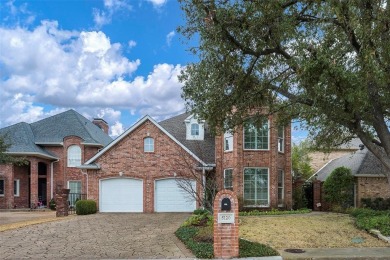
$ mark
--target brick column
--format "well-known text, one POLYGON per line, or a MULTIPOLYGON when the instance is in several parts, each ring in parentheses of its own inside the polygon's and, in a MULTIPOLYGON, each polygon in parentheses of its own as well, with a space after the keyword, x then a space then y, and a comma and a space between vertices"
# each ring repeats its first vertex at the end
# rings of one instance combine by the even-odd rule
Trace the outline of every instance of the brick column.
POLYGON ((322 209, 322 202, 321 197, 322 191, 321 187, 322 189, 321 181, 317 180, 314 180, 313 183, 313 210, 316 211, 321 211, 322 209))
POLYGON ((56 217, 61 217, 68 216, 69 205, 68 202, 68 198, 70 190, 71 189, 62 189, 62 186, 58 186, 56 190, 55 200, 56 204, 56 217))
POLYGON ((237 197, 234 191, 226 190, 221 190, 216 196, 214 202, 214 257, 227 259, 228 258, 234 258, 239 256, 239 238, 238 209, 239 207, 237 197), (231 206, 231 210, 222 210, 221 207, 222 201, 228 200, 226 199, 230 200, 231 206))
POLYGON ((34 159, 30 159, 30 207, 33 208, 37 207, 38 203, 38 162, 34 159))

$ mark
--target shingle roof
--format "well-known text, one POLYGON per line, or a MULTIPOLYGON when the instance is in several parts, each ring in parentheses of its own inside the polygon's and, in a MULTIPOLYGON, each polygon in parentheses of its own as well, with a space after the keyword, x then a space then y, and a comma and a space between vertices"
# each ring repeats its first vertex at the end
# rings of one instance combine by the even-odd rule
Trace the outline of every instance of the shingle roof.
POLYGON ((366 149, 356 151, 356 152, 345 155, 342 157, 335 159, 331 161, 318 171, 317 172, 317 180, 325 181, 332 171, 337 168, 343 166, 351 169, 352 174, 357 177, 360 175, 373 175, 384 174, 386 173, 386 169, 381 163, 369 150, 365 148, 366 149))
POLYGON ((185 119, 192 114, 184 113, 179 115, 160 122, 159 123, 163 128, 173 136, 181 143, 197 156, 203 161, 208 164, 215 164, 215 138, 210 132, 206 123, 205 122, 205 127, 204 140, 186 140, 186 130, 185 119))
POLYGON ((48 157, 56 158, 56 156, 43 148, 40 144, 55 143, 60 144, 66 136, 72 136, 72 135, 81 137, 85 143, 100 145, 105 146, 113 140, 98 127, 74 110, 69 110, 67 111, 30 124, 23 122, 0 129, 0 135, 6 137, 5 141, 11 145, 6 152, 18 154, 39 154, 48 157))

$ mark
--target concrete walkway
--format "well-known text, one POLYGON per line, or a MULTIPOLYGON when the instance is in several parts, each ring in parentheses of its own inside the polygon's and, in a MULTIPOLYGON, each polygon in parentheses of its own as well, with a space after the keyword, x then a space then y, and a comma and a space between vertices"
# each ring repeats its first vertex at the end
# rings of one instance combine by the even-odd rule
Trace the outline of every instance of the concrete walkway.
POLYGON ((316 248, 302 249, 306 252, 302 253, 289 253, 282 250, 278 250, 284 260, 291 259, 315 259, 319 260, 334 259, 385 259, 390 260, 390 247, 382 247, 380 248, 316 248))
POLYGON ((174 232, 189 215, 173 213, 161 214, 100 214, 70 217, 59 221, 40 224, 17 229, 0 232, 0 259, 14 259, 29 258, 40 259, 44 258, 51 259, 120 259, 159 258, 163 259, 170 258, 193 258, 192 253, 175 237, 174 232))

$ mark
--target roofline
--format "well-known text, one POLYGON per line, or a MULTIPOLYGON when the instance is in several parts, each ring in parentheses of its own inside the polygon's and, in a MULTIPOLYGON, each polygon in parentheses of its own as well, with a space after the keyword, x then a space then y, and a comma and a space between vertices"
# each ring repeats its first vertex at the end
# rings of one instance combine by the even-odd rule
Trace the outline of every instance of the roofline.
POLYGON ((63 142, 35 142, 36 145, 53 146, 63 146, 63 142))
POLYGON ((79 166, 78 166, 75 168, 84 169, 101 169, 100 165, 98 164, 92 164, 88 165, 84 164, 79 166))
POLYGON ((124 132, 117 138, 105 147, 99 152, 85 163, 85 165, 89 164, 93 162, 101 156, 112 147, 122 140, 124 138, 130 133, 132 132, 146 121, 148 120, 151 122, 159 129, 176 143, 195 159, 204 166, 205 166, 209 165, 204 162, 173 136, 168 132, 152 118, 148 115, 146 115, 134 124, 134 125, 124 132))
MULTIPOLYGON (((319 172, 323 169, 329 164, 333 161, 337 159, 339 158, 337 158, 335 158, 330 160, 324 165, 316 172, 305 181, 308 181, 314 177, 316 174, 318 178, 318 172, 319 172)), ((340 158, 342 157, 338 157, 340 158)))
POLYGON ((356 174, 352 176, 357 177, 385 177, 383 178, 387 177, 385 174, 356 174))
POLYGON ((86 143, 82 142, 81 144, 87 146, 94 146, 99 147, 103 147, 105 146, 99 143, 86 143))
POLYGON ((13 155, 30 156, 35 156, 48 159, 58 160, 59 158, 52 156, 41 153, 31 152, 5 152, 8 154, 13 155))

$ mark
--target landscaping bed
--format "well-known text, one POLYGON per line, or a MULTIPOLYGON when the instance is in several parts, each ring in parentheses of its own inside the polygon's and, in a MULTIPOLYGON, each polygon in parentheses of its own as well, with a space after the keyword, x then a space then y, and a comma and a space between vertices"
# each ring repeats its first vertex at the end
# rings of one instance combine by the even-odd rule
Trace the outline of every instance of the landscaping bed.
POLYGON ((361 229, 363 229, 369 231, 373 229, 379 230, 382 235, 389 237, 390 235, 390 212, 389 210, 385 211, 378 211, 370 209, 362 208, 357 208, 359 209, 354 209, 349 212, 352 216, 356 218, 356 226, 361 229))
MULTIPOLYGON (((199 212, 199 214, 194 215, 187 219, 181 227, 177 230, 175 234, 192 252, 197 258, 214 258, 213 239, 213 217, 208 214, 203 212, 199 212)), ((277 251, 268 246, 255 242, 239 239, 239 257, 251 257, 272 256, 276 256, 280 254, 277 251)))

